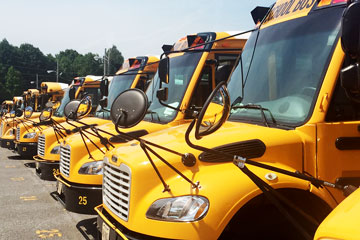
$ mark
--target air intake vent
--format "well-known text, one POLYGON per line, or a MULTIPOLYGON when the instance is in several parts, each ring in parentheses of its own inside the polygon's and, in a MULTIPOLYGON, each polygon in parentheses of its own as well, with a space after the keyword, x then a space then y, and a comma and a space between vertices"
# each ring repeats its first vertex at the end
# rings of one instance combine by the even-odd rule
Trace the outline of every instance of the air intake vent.
POLYGON ((45 153, 45 135, 40 135, 38 138, 38 151, 37 151, 40 156, 44 157, 45 153))
POLYGON ((20 141, 20 135, 21 137, 20 131, 20 127, 18 126, 16 130, 16 140, 19 141, 20 141))
MULTIPOLYGON (((227 153, 233 155, 237 155, 246 158, 257 158, 262 156, 265 152, 266 148, 265 144, 261 141, 257 139, 253 139, 255 140, 251 140, 234 143, 221 146, 214 148, 214 150, 227 153)), ((223 156, 211 153, 204 152, 199 155, 199 160, 206 162, 228 162, 232 161, 232 159, 226 158, 223 156)))

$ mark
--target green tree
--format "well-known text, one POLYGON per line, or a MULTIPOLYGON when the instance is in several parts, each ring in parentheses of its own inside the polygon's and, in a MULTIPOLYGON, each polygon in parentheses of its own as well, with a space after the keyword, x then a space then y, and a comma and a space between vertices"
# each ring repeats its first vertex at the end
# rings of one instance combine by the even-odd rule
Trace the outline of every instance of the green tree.
POLYGON ((75 58, 76 59, 80 54, 75 50, 69 49, 64 50, 66 51, 62 51, 54 57, 56 58, 56 59, 59 63, 59 72, 61 72, 62 73, 61 78, 62 82, 67 82, 69 83, 73 78, 77 76, 77 71, 74 65, 75 58))
POLYGON ((106 51, 106 57, 108 61, 109 59, 107 66, 108 69, 107 72, 112 75, 116 73, 122 65, 124 61, 124 58, 121 53, 117 48, 117 47, 113 45, 111 48, 106 51))
POLYGON ((88 53, 86 54, 77 56, 75 60, 74 61, 74 66, 76 70, 78 76, 95 75, 102 75, 103 73, 101 65, 101 59, 100 61, 98 54, 88 53))
POLYGON ((22 76, 21 72, 17 70, 14 67, 10 66, 5 77, 5 88, 6 92, 8 95, 8 99, 10 99, 14 96, 18 96, 22 94, 23 90, 22 83, 22 76))

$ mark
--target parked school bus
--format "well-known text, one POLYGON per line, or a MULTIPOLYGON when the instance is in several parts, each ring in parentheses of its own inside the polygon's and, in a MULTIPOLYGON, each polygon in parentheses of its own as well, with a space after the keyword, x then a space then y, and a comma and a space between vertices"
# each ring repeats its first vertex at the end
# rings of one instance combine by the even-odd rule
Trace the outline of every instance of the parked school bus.
POLYGON ((8 113, 9 113, 12 108, 14 103, 13 102, 12 100, 5 100, 2 102, 1 109, 1 117, 2 117, 8 113))
MULTIPOLYGON (((227 79, 242 48, 246 42, 245 38, 229 37, 230 33, 222 32, 210 32, 189 35, 179 40, 172 46, 163 47, 167 52, 172 49, 173 53, 169 54, 171 74, 168 83, 160 83, 158 74, 156 74, 153 81, 147 90, 147 95, 149 99, 149 107, 143 122, 133 128, 125 130, 133 135, 140 136, 162 129, 190 122, 193 116, 189 113, 190 109, 199 109, 217 83, 219 79, 227 79), (230 38, 215 43, 201 46, 191 49, 195 45, 213 40, 218 40, 226 37, 230 38), (157 96, 165 93, 169 98, 163 101, 167 105, 163 105, 157 96), (180 109, 179 113, 176 109, 180 109)), ((100 140, 94 137, 90 137, 98 146, 89 143, 87 147, 92 157, 91 159, 79 134, 67 139, 61 146, 60 161, 60 175, 58 179, 59 196, 65 199, 65 205, 68 210, 85 213, 94 212, 93 208, 101 202, 103 156, 105 152, 120 144, 124 143, 124 139, 116 137, 118 134, 111 122, 98 128, 116 136, 101 133, 104 137, 108 138, 113 146, 105 147, 100 140)))
POLYGON ((61 97, 63 93, 63 88, 68 84, 47 82, 43 82, 41 85, 40 91, 36 89, 29 89, 23 93, 23 102, 15 109, 16 113, 10 124, 4 125, 3 133, 2 138, 2 147, 14 149, 15 147, 16 129, 18 124, 31 121, 36 121, 40 114, 40 111, 44 108, 46 103, 49 101, 54 103, 58 101, 61 97), (27 116, 22 114, 20 110, 31 113, 27 116))
MULTIPOLYGON (((198 116, 198 121, 164 130, 141 137, 142 141, 131 141, 106 154, 104 160, 103 185, 103 204, 96 208, 98 215, 98 227, 102 234, 102 239, 304 239, 312 239, 318 225, 331 210, 343 199, 342 187, 349 184, 358 186, 360 177, 359 130, 360 118, 358 105, 360 88, 359 79, 359 2, 335 1, 317 1, 289 0, 276 2, 265 18, 252 33, 246 44, 241 57, 227 85, 220 85, 198 116), (194 164, 183 163, 182 158, 187 155, 194 155, 194 164), (203 110, 208 108, 222 109, 214 116, 203 110), (146 142, 157 143, 152 146, 146 142), (191 131, 195 124, 195 131, 191 131)), ((123 121, 125 114, 119 114, 117 122, 123 121)))
MULTIPOLYGON (((157 67, 158 58, 151 56, 142 56, 144 57, 132 58, 125 61, 121 69, 119 70, 111 81, 109 87, 109 93, 111 93, 108 97, 101 100, 101 104, 105 107, 98 106, 94 117, 86 119, 82 119, 82 122, 89 124, 94 123, 98 125, 108 122, 109 114, 107 110, 116 96, 121 92, 129 88, 136 88, 134 87, 142 88, 146 87, 147 81, 151 80, 153 74, 151 71, 145 74, 137 74, 138 72, 142 72, 145 65, 150 64, 150 68, 157 67)), ((59 173, 60 147, 60 143, 67 137, 74 133, 74 126, 82 126, 84 125, 75 122, 71 122, 72 125, 66 123, 61 126, 68 131, 63 131, 64 135, 63 137, 56 135, 52 128, 46 129, 39 135, 38 144, 38 155, 33 157, 37 161, 37 166, 36 168, 40 178, 47 180, 55 180, 53 174, 59 173)), ((101 87, 99 82, 98 89, 101 87)), ((106 83, 103 87, 107 88, 106 83)), ((103 83, 104 83, 108 80, 104 80, 103 83)), ((92 105, 95 105, 94 100, 92 105)))
MULTIPOLYGON (((62 102, 58 101, 58 107, 53 106, 54 109, 56 109, 54 118, 52 118, 51 123, 60 123, 65 121, 65 118, 63 116, 63 111, 64 107, 70 100, 70 95, 72 95, 71 98, 77 97, 83 90, 82 84, 90 85, 89 88, 88 94, 93 95, 98 92, 99 82, 97 82, 93 79, 99 79, 102 77, 90 76, 87 77, 79 77, 74 80, 70 88, 66 90, 65 86, 55 83, 49 83, 45 85, 42 85, 42 89, 46 92, 42 98, 42 102, 46 103, 51 96, 53 101, 55 101, 54 97, 59 96, 65 92, 65 97, 62 102)), ((26 122, 22 124, 18 124, 16 133, 16 138, 17 150, 18 154, 24 157, 32 157, 36 155, 37 151, 38 132, 48 127, 46 125, 39 123, 37 118, 36 121, 31 123, 26 122)))
POLYGON ((14 148, 14 145, 13 140, 15 132, 14 127, 19 121, 17 115, 16 117, 15 110, 18 109, 23 110, 26 105, 29 101, 27 100, 30 98, 30 94, 27 93, 30 89, 27 91, 25 91, 22 96, 14 96, 13 99, 13 106, 10 112, 5 115, 2 120, 0 130, 0 135, 1 147, 6 148, 14 148))
POLYGON ((64 115, 64 108, 72 99, 80 99, 86 95, 90 95, 93 99, 93 106, 96 107, 99 102, 100 96, 100 92, 99 90, 102 77, 94 76, 89 76, 83 77, 78 77, 74 79, 69 89, 65 91, 65 93, 60 105, 51 117, 51 122, 54 123, 47 126, 40 126, 40 130, 36 127, 27 131, 23 128, 20 131, 20 141, 29 142, 30 141, 36 145, 35 152, 33 150, 30 155, 33 156, 36 164, 36 172, 39 177, 44 180, 53 179, 53 173, 56 173, 57 169, 53 169, 53 162, 51 157, 59 153, 59 148, 46 148, 45 141, 42 137, 48 131, 53 138, 54 142, 60 141, 63 137, 67 135, 66 131, 63 129, 69 124, 64 123, 66 119, 64 115), (27 139, 23 137, 31 130, 37 135, 32 139, 27 139), (36 153, 42 156, 47 150, 51 159, 46 160, 36 155, 36 153))

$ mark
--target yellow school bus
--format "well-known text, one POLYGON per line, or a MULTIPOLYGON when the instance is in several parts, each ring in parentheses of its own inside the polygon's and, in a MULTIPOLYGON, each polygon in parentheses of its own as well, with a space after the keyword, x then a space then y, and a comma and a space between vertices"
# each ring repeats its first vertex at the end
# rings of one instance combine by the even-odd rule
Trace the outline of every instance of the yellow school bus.
MULTIPOLYGON (((168 83, 160 83, 159 74, 156 74, 146 93, 149 99, 149 107, 144 120, 136 127, 125 129, 129 134, 140 136, 162 129, 190 122, 193 117, 192 112, 199 109, 218 82, 222 80, 226 81, 242 48, 246 42, 245 38, 230 37, 228 32, 207 32, 187 36, 182 38, 173 45, 162 47, 166 51, 172 50, 168 55, 170 76, 168 83), (168 98, 162 101, 159 100, 158 95, 162 95, 166 90, 168 98), (218 40, 228 38, 210 45, 206 43, 212 40, 218 40), (205 44, 192 49, 190 48, 201 43, 205 44), (190 49, 188 52, 183 49, 190 49)), ((120 144, 124 144, 124 139, 118 137, 113 124, 109 123, 97 128, 112 134, 100 133, 111 142, 106 146, 102 144, 101 139, 90 136, 92 142, 97 144, 88 144, 86 149, 79 133, 70 137, 61 145, 60 162, 60 176, 58 176, 58 186, 59 198, 63 198, 66 209, 76 212, 85 213, 94 212, 93 208, 101 202, 102 176, 102 160, 105 152, 120 144)))
POLYGON ((317 230, 315 234, 314 240, 340 240, 360 239, 360 224, 359 220, 360 212, 360 189, 358 189, 349 196, 336 207, 325 219, 320 225, 317 230))
POLYGON ((13 102, 12 100, 5 100, 2 102, 1 109, 1 117, 2 117, 8 113, 9 113, 12 108, 14 103, 13 102))
MULTIPOLYGON (((143 89, 147 87, 148 81, 150 81, 156 71, 159 59, 154 56, 140 56, 135 58, 130 58, 125 61, 122 66, 110 82, 107 96, 101 100, 101 104, 103 107, 99 106, 95 114, 96 117, 82 119, 81 121, 88 124, 94 123, 99 125, 103 123, 109 122, 109 109, 113 101, 119 93, 129 88, 139 88, 143 89)), ((34 158, 37 163, 36 171, 41 179, 48 180, 54 180, 53 173, 59 172, 60 148, 60 144, 64 139, 58 136, 55 133, 51 127, 50 129, 43 130, 40 135, 38 141, 38 154, 34 158)), ((67 131, 63 131, 65 135, 64 138, 69 136, 74 133, 74 125, 79 127, 84 125, 74 122, 70 124, 62 124, 63 128, 67 129, 67 131)))
POLYGON ((207 113, 201 112, 194 131, 190 131, 195 124, 178 126, 142 137, 142 142, 131 141, 106 154, 104 160, 103 183, 103 204, 97 207, 99 229, 102 233, 102 239, 304 239, 312 239, 318 225, 339 202, 343 200, 342 187, 349 184, 359 186, 360 174, 359 130, 360 118, 358 105, 359 101, 359 34, 359 23, 359 3, 333 0, 278 0, 252 32, 227 85, 220 85, 219 91, 211 101, 211 107, 223 109, 214 119, 200 121, 207 113), (155 151, 149 153, 150 161, 143 149, 146 140, 173 151, 146 145, 155 151), (182 161, 184 155, 193 155, 195 164, 185 165, 182 161))
POLYGON ((40 90, 34 89, 29 89, 24 93, 23 97, 24 101, 23 106, 25 113, 23 117, 13 118, 12 124, 8 125, 8 129, 4 133, 2 137, 2 142, 6 143, 6 147, 11 148, 11 149, 16 148, 15 142, 17 125, 21 123, 29 124, 29 121, 38 121, 38 117, 40 116, 40 111, 45 108, 47 103, 50 102, 54 104, 60 100, 64 92, 64 88, 69 85, 62 83, 42 82, 41 85, 40 90), (25 114, 28 113, 28 116, 25 114))
MULTIPOLYGON (((95 91, 97 94, 100 83, 95 81, 102 78, 101 77, 91 76, 86 77, 78 77, 73 80, 69 88, 67 84, 61 84, 53 82, 41 84, 42 97, 40 100, 40 105, 45 107, 46 104, 54 109, 54 116, 51 121, 51 123, 59 124, 65 121, 65 116, 64 118, 63 111, 65 106, 71 99, 79 96, 84 90, 84 85, 91 85, 88 86, 90 90, 87 92, 95 91), (51 104, 49 104, 49 100, 51 100, 51 104)), ((33 119, 32 123, 27 122, 23 123, 17 125, 16 132, 16 138, 15 142, 17 151, 20 156, 25 157, 33 157, 37 152, 37 147, 38 135, 39 131, 43 130, 49 126, 50 122, 48 121, 44 123, 39 123, 39 119, 33 119)))

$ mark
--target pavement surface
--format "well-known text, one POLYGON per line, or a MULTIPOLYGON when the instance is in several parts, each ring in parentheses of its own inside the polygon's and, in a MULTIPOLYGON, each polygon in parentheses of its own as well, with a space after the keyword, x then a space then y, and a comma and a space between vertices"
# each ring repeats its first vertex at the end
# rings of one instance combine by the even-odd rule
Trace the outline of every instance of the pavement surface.
POLYGON ((86 239, 90 240, 97 239, 96 220, 96 215, 86 215, 69 212, 58 202, 50 194, 56 191, 56 181, 42 181, 35 173, 35 164, 33 160, 23 159, 15 153, 8 149, 0 148, 0 239, 8 240, 13 239, 76 239, 86 239))

